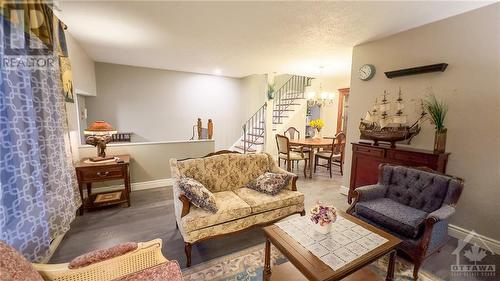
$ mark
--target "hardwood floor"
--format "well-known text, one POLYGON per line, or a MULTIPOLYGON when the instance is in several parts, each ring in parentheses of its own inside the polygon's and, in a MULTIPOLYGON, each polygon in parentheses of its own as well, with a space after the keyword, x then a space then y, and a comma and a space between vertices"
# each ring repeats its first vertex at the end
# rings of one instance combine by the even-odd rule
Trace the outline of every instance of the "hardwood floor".
MULTIPOLYGON (((163 252, 168 259, 177 259, 181 266, 185 265, 184 245, 180 234, 175 225, 172 191, 169 187, 140 191, 132 192, 131 207, 127 208, 117 206, 95 211, 87 212, 82 216, 77 217, 58 248, 52 257, 50 263, 56 263, 69 262, 72 258, 92 250, 109 247, 118 243, 130 241, 145 241, 160 237, 164 241, 163 252)), ((305 194, 306 212, 318 200, 331 203, 339 209, 344 211, 348 206, 346 196, 340 194, 339 190, 342 179, 339 174, 334 172, 334 178, 330 179, 326 169, 319 169, 312 179, 304 179, 301 175, 301 169, 296 169, 295 173, 299 174, 298 189, 305 194)), ((242 250, 264 242, 264 235, 260 229, 254 229, 242 233, 206 241, 193 245, 192 252, 192 261, 193 265, 242 250)), ((476 278, 472 277, 451 277, 450 266, 455 263, 455 255, 451 255, 457 246, 457 240, 452 238, 442 251, 429 259, 423 266, 423 270, 430 272, 444 280, 464 281, 477 280, 496 280, 495 277, 476 278)), ((500 255, 488 255, 483 262, 500 265, 500 255)))

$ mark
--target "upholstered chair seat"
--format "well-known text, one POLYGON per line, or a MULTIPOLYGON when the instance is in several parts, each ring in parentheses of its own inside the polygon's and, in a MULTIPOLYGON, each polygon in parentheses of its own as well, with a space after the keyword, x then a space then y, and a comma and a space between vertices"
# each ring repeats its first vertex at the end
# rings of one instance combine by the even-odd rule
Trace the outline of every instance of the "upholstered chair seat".
MULTIPOLYGON (((290 154, 290 158, 289 159, 294 161, 297 160, 303 160, 307 159, 307 156, 303 153, 295 151, 290 151, 289 154, 290 154)), ((280 154, 279 157, 281 159, 287 160, 288 159, 287 155, 280 154)))
POLYGON ((423 229, 423 223, 427 216, 426 212, 405 205, 394 201, 388 198, 379 198, 379 199, 363 202, 359 202, 355 207, 355 212, 360 216, 362 216, 380 225, 382 225, 394 232, 398 232, 409 238, 416 238, 421 230, 423 229))

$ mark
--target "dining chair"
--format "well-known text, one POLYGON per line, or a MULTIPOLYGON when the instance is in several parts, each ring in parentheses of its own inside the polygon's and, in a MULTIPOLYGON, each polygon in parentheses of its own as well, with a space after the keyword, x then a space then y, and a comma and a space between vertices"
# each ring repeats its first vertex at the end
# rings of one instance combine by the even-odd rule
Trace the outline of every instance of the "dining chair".
MULTIPOLYGON (((289 127, 288 129, 284 131, 284 135, 290 138, 291 139, 300 139, 300 131, 294 127, 289 127)), ((310 149, 306 147, 304 147, 297 145, 292 145, 290 146, 292 151, 299 152, 309 153, 310 151, 310 149)), ((298 165, 298 161, 292 161, 292 170, 294 167, 294 162, 297 162, 297 167, 298 165)))
POLYGON ((283 158, 287 167, 287 171, 291 172, 291 168, 292 161, 304 161, 304 177, 307 177, 306 172, 308 161, 308 156, 302 150, 298 151, 292 151, 290 145, 288 137, 284 135, 276 134, 276 139, 278 151, 278 166, 280 166, 280 162, 283 158))
POLYGON ((340 174, 343 175, 343 171, 344 153, 346 138, 345 133, 339 132, 335 137, 332 142, 332 146, 328 149, 320 151, 315 154, 314 167, 314 172, 316 172, 316 166, 326 167, 329 171, 330 178, 332 178, 332 166, 338 166, 340 169, 340 174), (321 159, 327 160, 327 164, 320 164, 319 161, 321 159))

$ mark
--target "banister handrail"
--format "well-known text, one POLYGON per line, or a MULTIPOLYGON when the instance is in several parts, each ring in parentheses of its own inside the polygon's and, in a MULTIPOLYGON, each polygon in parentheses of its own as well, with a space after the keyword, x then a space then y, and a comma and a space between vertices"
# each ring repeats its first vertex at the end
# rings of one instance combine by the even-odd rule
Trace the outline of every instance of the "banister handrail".
MULTIPOLYGON (((272 123, 280 123, 281 119, 287 116, 283 116, 283 112, 294 111, 287 108, 294 104, 293 101, 304 97, 304 91, 309 82, 312 78, 304 76, 292 75, 275 93, 274 102, 272 110, 272 123), (287 97, 285 101, 283 97, 287 97)), ((252 151, 251 146, 265 144, 266 140, 266 123, 267 107, 268 103, 266 102, 242 125, 243 135, 241 139, 243 142, 243 152, 252 151)))

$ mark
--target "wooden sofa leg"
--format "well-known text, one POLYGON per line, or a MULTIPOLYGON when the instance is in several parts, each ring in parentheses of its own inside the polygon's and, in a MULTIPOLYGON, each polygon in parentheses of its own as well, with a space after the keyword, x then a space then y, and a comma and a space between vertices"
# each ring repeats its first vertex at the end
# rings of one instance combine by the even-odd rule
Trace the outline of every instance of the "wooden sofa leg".
POLYGON ((186 263, 186 267, 190 267, 191 265, 191 250, 192 244, 190 243, 185 242, 185 247, 186 263))
POLYGON ((304 209, 300 214, 301 216, 305 216, 306 213, 304 209))

